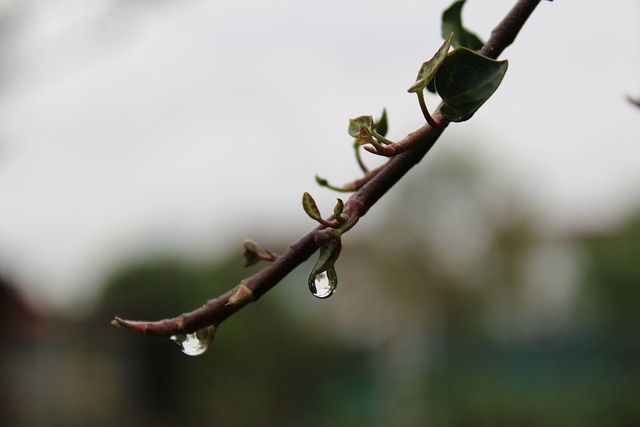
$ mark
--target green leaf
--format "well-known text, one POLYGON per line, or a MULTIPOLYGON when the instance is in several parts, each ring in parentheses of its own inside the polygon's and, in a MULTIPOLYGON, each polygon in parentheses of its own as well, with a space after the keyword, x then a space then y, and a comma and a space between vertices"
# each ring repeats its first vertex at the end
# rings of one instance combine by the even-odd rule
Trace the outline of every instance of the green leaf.
POLYGON ((455 122, 468 120, 494 92, 500 84, 507 70, 508 61, 496 61, 465 48, 457 48, 449 54, 446 60, 437 73, 435 81, 437 91, 443 101, 440 111, 448 119, 455 122))
POLYGON ((435 81, 433 80, 427 85, 426 89, 430 92, 435 94, 436 92, 435 85, 435 81))
POLYGON ((348 132, 352 137, 357 138, 361 135, 361 129, 363 127, 371 133, 374 125, 374 121, 372 116, 362 116, 352 119, 350 119, 349 124, 348 132))
POLYGON ((356 145, 363 145, 368 143, 372 143, 373 139, 372 135, 374 126, 374 121, 372 116, 361 116, 354 119, 350 119, 348 131, 350 135, 356 139, 356 145))
POLYGON ((317 221, 322 221, 322 217, 315 201, 311 195, 307 192, 304 192, 302 200, 303 208, 309 217, 317 221))
POLYGON ((446 39, 442 46, 438 50, 434 56, 428 61, 423 63, 420 69, 415 83, 407 91, 411 93, 420 92, 426 88, 435 76, 437 71, 444 61, 451 45, 454 35, 452 32, 446 39))
POLYGON ((442 19, 442 37, 447 38, 450 33, 454 32, 453 47, 466 47, 472 50, 479 50, 485 43, 476 35, 465 28, 462 23, 462 19, 461 15, 462 9, 465 3, 465 0, 460 0, 454 2, 450 7, 443 12, 442 19))
POLYGON ((381 116, 379 119, 375 124, 375 130, 379 135, 386 136, 386 135, 388 131, 388 121, 387 117, 386 108, 384 108, 381 116))

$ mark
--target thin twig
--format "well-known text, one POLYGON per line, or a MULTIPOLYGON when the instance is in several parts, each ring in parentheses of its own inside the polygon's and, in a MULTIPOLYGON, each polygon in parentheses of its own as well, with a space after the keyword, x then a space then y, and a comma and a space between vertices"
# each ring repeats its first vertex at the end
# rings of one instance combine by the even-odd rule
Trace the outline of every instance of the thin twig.
POLYGON ((437 127, 437 124, 429 112, 425 101, 424 95, 424 91, 422 90, 417 92, 418 99, 420 107, 424 117, 429 125, 432 127, 437 127))
POLYGON ((368 173, 369 171, 368 167, 365 165, 360 154, 360 145, 356 143, 354 146, 356 160, 363 173, 368 173))
POLYGON ((540 0, 518 0, 514 6, 497 26, 493 29, 490 37, 481 49, 479 53, 496 60, 506 48, 513 43, 518 34, 532 13, 540 2, 540 0))
MULTIPOLYGON (((208 301, 200 308, 172 319, 168 319, 155 322, 131 321, 115 317, 112 323, 117 326, 124 327, 138 333, 149 336, 169 336, 182 333, 190 333, 209 325, 217 325, 248 303, 258 299, 272 288, 317 250, 317 245, 314 239, 316 234, 324 228, 319 226, 290 245, 288 249, 262 270, 245 279, 238 285, 223 295, 208 301)), ((427 125, 411 133, 397 144, 413 147, 388 160, 376 173, 369 177, 359 189, 348 199, 343 214, 354 224, 361 217, 414 166, 421 161, 440 136, 449 123, 437 110, 432 116, 438 127, 432 127, 427 125)), ((514 7, 492 32, 490 38, 480 51, 483 55, 496 59, 505 48, 510 45, 540 0, 518 0, 514 7)))

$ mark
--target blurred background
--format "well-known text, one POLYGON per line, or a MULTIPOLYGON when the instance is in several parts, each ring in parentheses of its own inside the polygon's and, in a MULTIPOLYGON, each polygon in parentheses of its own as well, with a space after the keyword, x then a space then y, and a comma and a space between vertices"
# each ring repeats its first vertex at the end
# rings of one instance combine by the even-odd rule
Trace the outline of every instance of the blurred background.
MULTIPOLYGON (((202 357, 185 357, 170 340, 141 338, 110 326, 111 317, 150 319, 172 317, 230 289, 261 266, 243 269, 241 241, 248 237, 277 253, 314 226, 299 206, 302 192, 311 191, 323 212, 329 212, 338 194, 315 186, 315 173, 338 185, 359 177, 347 130, 347 118, 389 110, 390 139, 400 139, 423 123, 416 99, 406 92, 421 65, 441 44, 439 17, 450 1, 327 1, 323 2, 191 0, 0 0, 0 426, 169 426, 199 423, 229 426, 640 426, 640 146, 640 110, 625 98, 640 96, 640 4, 632 0, 609 2, 542 2, 505 56, 510 68, 499 90, 468 123, 452 125, 427 157, 343 239, 344 248, 337 264, 340 288, 328 301, 312 298, 306 284, 313 258, 257 302, 223 323, 211 348, 202 357)), ((464 11, 465 24, 485 39, 514 2, 469 0, 464 11)), ((371 167, 381 161, 367 156, 371 167)))

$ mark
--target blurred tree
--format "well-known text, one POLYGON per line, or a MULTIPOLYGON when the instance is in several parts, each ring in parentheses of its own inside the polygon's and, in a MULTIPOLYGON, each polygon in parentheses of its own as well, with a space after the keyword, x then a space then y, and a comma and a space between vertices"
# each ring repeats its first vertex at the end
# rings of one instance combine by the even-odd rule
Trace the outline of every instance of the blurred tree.
POLYGON ((591 303, 598 307, 595 311, 600 317, 600 326, 608 337, 621 343, 625 343, 636 350, 640 350, 640 312, 638 308, 640 304, 640 266, 637 262, 640 258, 640 217, 635 217, 613 234, 592 239, 587 246, 587 251, 589 258, 589 264, 587 280, 590 287, 591 303))

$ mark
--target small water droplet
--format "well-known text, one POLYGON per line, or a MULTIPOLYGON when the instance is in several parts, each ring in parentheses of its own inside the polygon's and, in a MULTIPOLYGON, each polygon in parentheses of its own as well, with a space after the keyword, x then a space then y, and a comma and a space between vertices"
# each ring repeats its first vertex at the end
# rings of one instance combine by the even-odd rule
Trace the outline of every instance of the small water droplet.
POLYGON ((334 268, 330 268, 315 275, 309 276, 309 289, 314 296, 318 298, 328 298, 334 293, 337 287, 337 275, 334 268))
POLYGON ((209 326, 190 334, 180 334, 171 336, 170 339, 180 346, 183 353, 192 356, 202 355, 207 349, 213 340, 215 334, 215 330, 214 326, 209 326))

